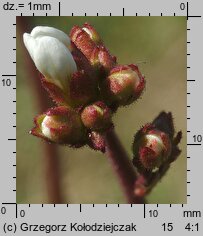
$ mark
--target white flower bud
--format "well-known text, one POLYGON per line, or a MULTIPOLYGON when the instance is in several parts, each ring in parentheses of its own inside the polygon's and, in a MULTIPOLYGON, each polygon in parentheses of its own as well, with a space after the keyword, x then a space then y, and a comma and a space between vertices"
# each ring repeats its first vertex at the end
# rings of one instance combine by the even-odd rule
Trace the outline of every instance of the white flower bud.
POLYGON ((24 43, 27 49, 37 68, 46 78, 46 79, 50 80, 62 88, 67 85, 71 74, 77 71, 76 64, 67 46, 69 45, 69 38, 59 30, 53 28, 47 27, 37 27, 29 34, 25 32, 23 36, 24 40, 24 43))

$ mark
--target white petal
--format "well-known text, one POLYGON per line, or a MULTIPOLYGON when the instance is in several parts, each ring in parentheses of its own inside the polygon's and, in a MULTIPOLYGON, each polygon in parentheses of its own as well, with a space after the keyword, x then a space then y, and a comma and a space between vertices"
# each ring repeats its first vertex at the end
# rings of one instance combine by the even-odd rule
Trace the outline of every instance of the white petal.
POLYGON ((23 37, 24 43, 32 59, 34 60, 34 52, 36 48, 36 40, 29 35, 31 34, 25 33, 24 32, 23 37))
POLYGON ((41 124, 41 128, 42 132, 44 135, 46 137, 50 139, 51 139, 51 133, 50 128, 47 127, 47 122, 49 122, 50 117, 49 116, 45 116, 45 117, 42 122, 41 124))
POLYGON ((42 26, 38 26, 34 28, 31 33, 31 36, 36 39, 37 38, 44 36, 49 36, 53 37, 57 39, 61 42, 67 47, 70 48, 70 38, 62 31, 52 27, 42 26))
POLYGON ((59 85, 66 83, 71 74, 77 70, 76 64, 68 48, 57 39, 52 37, 47 36, 41 37, 35 39, 31 36, 28 34, 24 34, 24 40, 26 47, 28 50, 35 64, 38 69, 47 79, 51 79, 53 80, 59 85))

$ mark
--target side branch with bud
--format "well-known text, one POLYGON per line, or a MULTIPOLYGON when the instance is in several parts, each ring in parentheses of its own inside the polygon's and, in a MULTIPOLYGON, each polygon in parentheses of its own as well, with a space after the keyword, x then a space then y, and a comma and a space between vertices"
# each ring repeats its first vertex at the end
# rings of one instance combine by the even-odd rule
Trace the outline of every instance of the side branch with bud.
POLYGON ((175 133, 173 124, 172 113, 161 112, 153 121, 153 122, 144 126, 137 132, 134 139, 133 148, 134 157, 133 159, 133 163, 136 168, 138 173, 138 177, 135 182, 134 191, 135 195, 139 197, 143 197, 151 191, 153 187, 157 184, 166 173, 169 168, 171 163, 175 161, 181 152, 177 145, 178 145, 180 141, 182 136, 182 132, 180 130, 174 138, 175 133))
POLYGON ((57 29, 50 27, 35 27, 30 34, 24 33, 24 42, 27 49, 37 68, 41 73, 41 79, 42 85, 56 105, 34 119, 35 126, 30 133, 49 142, 66 145, 77 148, 86 145, 95 150, 100 151, 106 154, 117 176, 128 203, 144 203, 146 195, 165 173, 169 167, 171 162, 175 160, 180 152, 177 146, 181 138, 181 132, 174 139, 174 131, 172 118, 170 113, 162 113, 150 124, 144 126, 135 136, 133 148, 134 158, 132 163, 127 155, 114 131, 114 125, 112 121, 113 116, 119 107, 128 105, 140 98, 145 88, 145 79, 137 65, 133 64, 125 65, 118 64, 116 57, 111 55, 109 51, 105 46, 101 38, 94 28, 86 22, 83 27, 75 26, 72 29, 69 37, 63 32, 57 29))

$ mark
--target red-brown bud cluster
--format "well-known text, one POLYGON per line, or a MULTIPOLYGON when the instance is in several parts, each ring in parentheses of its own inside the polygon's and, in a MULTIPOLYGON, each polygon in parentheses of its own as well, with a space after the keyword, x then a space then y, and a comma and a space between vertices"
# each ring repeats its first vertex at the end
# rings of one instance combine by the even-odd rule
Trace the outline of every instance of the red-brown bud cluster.
MULTIPOLYGON (((106 133, 113 127, 112 118, 113 113, 121 106, 129 105, 138 99, 141 95, 145 88, 145 79, 137 65, 133 64, 125 65, 118 65, 116 57, 111 55, 109 51, 105 46, 96 30, 90 24, 86 23, 81 27, 75 25, 70 32, 70 39, 62 31, 49 27, 36 27, 30 34, 24 33, 24 43, 37 68, 44 75, 41 79, 42 84, 58 107, 52 108, 35 118, 35 126, 30 133, 47 141, 76 147, 80 147, 87 144, 93 149, 105 152, 106 146, 109 147, 109 144, 106 133)), ((124 166, 124 171, 120 171, 120 164, 116 164, 121 179, 126 178, 130 181, 130 189, 134 181, 134 193, 139 198, 145 196, 167 171, 171 163, 177 158, 181 151, 178 146, 182 136, 181 131, 174 137, 175 132, 171 113, 162 112, 155 118, 153 122, 142 127, 136 134, 134 138, 133 149, 133 163, 137 171, 136 175, 129 178, 127 173, 130 165, 124 166)), ((128 163, 120 158, 117 163, 128 163)), ((125 186, 124 189, 129 195, 129 187, 125 186)), ((121 180, 123 186, 126 185, 126 181, 121 180)), ((115 147, 121 145, 112 143, 115 147)))
MULTIPOLYGON (((109 51, 105 46, 96 30, 90 24, 86 23, 81 27, 75 25, 70 32, 70 43, 69 47, 72 58, 70 64, 73 68, 71 73, 63 73, 68 76, 65 78, 58 72, 60 80, 54 78, 50 79, 48 75, 41 78, 42 84, 59 107, 53 109, 35 118, 36 126, 31 133, 53 142, 66 144, 74 146, 83 144, 87 144, 93 148, 102 151, 105 149, 104 144, 103 134, 113 126, 112 121, 112 115, 118 107, 130 104, 139 98, 145 87, 145 82, 144 78, 136 65, 117 65, 116 57, 111 55, 109 51), (53 115, 54 111, 57 114, 53 115)), ((52 68, 48 69, 53 72, 52 68)))

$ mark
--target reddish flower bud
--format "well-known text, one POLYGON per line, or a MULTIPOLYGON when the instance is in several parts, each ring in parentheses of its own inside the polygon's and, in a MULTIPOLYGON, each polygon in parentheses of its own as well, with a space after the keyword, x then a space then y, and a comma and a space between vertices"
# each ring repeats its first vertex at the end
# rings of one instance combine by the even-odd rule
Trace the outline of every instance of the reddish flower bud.
POLYGON ((109 71, 116 63, 116 58, 110 55, 109 51, 107 50, 101 42, 101 40, 98 34, 94 28, 90 25, 86 23, 82 29, 78 26, 74 26, 71 31, 70 33, 70 37, 72 42, 72 54, 75 54, 75 47, 85 56, 92 66, 94 66, 94 69, 99 70, 109 71))
POLYGON ((136 65, 129 65, 127 66, 119 65, 115 67, 110 71, 110 75, 104 80, 102 85, 101 86, 103 95, 105 98, 106 102, 112 104, 112 103, 120 105, 127 105, 139 98, 145 87, 145 82, 144 78, 141 74, 136 65))
POLYGON ((103 130, 111 126, 111 114, 112 116, 110 109, 102 102, 97 102, 95 103, 84 108, 84 109, 81 114, 81 118, 84 125, 88 128, 92 130, 103 130))
POLYGON ((168 135, 165 133, 155 129, 155 127, 149 125, 145 125, 142 129, 142 134, 139 139, 134 141, 134 145, 133 149, 135 156, 140 159, 139 160, 142 165, 145 169, 150 169, 159 168, 164 161, 166 161, 169 156, 171 152, 171 143, 168 135))
POLYGON ((96 46, 95 42, 91 39, 90 35, 84 30, 78 26, 74 26, 71 30, 70 35, 71 40, 74 44, 85 56, 88 60, 91 58, 92 53, 96 46))
POLYGON ((162 166, 166 163, 172 162, 177 155, 179 155, 180 151, 177 146, 180 141, 180 137, 177 143, 177 137, 181 136, 181 132, 179 132, 177 136, 173 140, 174 130, 171 113, 162 112, 152 123, 153 124, 148 124, 139 130, 135 136, 133 146, 134 159, 133 160, 134 165, 141 171, 146 170, 152 170, 156 168, 160 168, 162 166))
POLYGON ((61 144, 65 144, 77 146, 81 146, 84 142, 85 131, 80 118, 79 114, 77 113, 73 110, 67 107, 62 106, 49 109, 48 111, 43 114, 36 117, 34 121, 36 126, 32 129, 30 133, 34 135, 42 138, 48 141, 57 143, 61 144))

